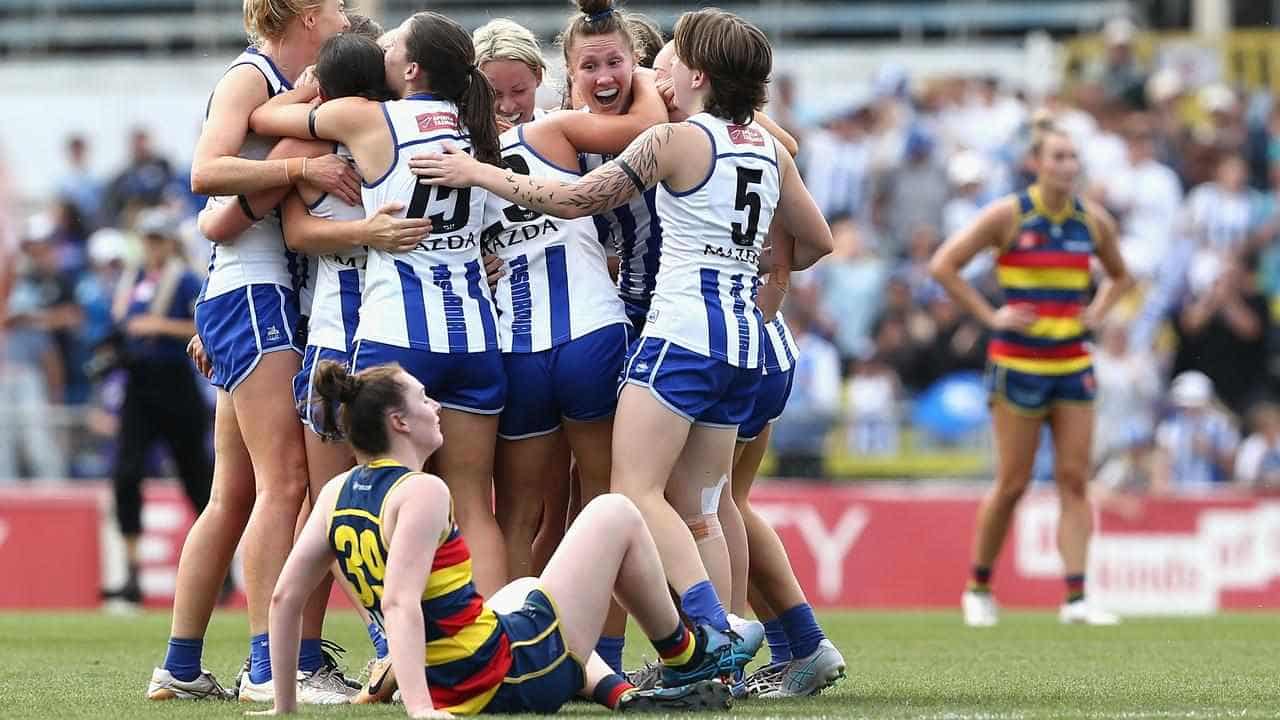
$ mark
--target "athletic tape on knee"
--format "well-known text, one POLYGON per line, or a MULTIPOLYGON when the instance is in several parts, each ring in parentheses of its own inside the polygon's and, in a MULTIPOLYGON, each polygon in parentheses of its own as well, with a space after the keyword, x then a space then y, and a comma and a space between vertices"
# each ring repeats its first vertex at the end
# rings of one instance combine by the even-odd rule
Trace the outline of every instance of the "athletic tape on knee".
POLYGON ((722 527, 717 514, 713 513, 684 518, 686 523, 690 530, 696 543, 700 544, 723 537, 722 527))
POLYGON ((701 510, 704 515, 715 515, 718 511, 721 495, 724 488, 728 482, 728 477, 723 474, 719 481, 712 487, 701 490, 701 510))

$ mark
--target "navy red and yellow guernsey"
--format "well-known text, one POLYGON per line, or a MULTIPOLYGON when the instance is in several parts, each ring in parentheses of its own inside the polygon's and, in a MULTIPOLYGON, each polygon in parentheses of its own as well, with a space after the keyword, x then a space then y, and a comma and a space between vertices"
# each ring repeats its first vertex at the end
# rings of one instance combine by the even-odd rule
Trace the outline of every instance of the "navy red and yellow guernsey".
MULTIPOLYGON (((496 616, 473 586, 471 555, 450 512, 450 525, 439 541, 421 602, 425 625, 425 658, 428 686, 435 708, 457 714, 474 714, 480 712, 500 689, 512 662, 510 643, 496 616)), ((329 521, 328 539, 345 577, 372 618, 385 631, 381 602, 388 547, 382 531, 382 512, 388 497, 413 471, 390 460, 379 460, 352 469, 338 494, 329 521)))
POLYGON ((1039 318, 1026 332, 996 331, 988 345, 988 357, 993 364, 1019 372, 1042 375, 1065 375, 1082 371, 1091 367, 1091 357, 1086 346, 1087 332, 1081 318, 1087 304, 1091 280, 1090 267, 1095 235, 1083 204, 1075 197, 1059 214, 1050 213, 1043 203, 1037 185, 1018 195, 1019 209, 1018 229, 1014 239, 998 254, 997 280, 1005 295, 1005 303, 1028 306, 1039 318))

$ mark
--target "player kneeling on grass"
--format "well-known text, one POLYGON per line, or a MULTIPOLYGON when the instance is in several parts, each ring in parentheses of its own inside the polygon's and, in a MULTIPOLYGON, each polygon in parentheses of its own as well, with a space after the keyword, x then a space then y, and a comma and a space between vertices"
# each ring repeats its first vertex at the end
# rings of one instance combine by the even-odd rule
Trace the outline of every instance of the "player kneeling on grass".
POLYGON ((598 497, 583 510, 540 578, 527 578, 502 588, 490 604, 474 590, 471 575, 471 556, 453 518, 450 493, 441 478, 417 471, 443 442, 436 402, 427 396, 421 383, 396 365, 377 366, 353 375, 331 360, 318 366, 315 388, 323 405, 318 414, 330 431, 340 430, 352 444, 360 465, 328 482, 286 563, 272 598, 270 622, 276 713, 295 711, 296 661, 303 604, 336 558, 342 574, 372 618, 387 631, 396 682, 410 717, 442 717, 483 712, 552 712, 581 691, 616 709, 673 711, 728 708, 729 688, 711 679, 730 674, 750 660, 738 636, 705 626, 685 628, 670 598, 657 549, 637 509, 621 494, 598 497), (592 654, 611 598, 615 594, 652 641, 663 660, 667 690, 637 691, 592 654))

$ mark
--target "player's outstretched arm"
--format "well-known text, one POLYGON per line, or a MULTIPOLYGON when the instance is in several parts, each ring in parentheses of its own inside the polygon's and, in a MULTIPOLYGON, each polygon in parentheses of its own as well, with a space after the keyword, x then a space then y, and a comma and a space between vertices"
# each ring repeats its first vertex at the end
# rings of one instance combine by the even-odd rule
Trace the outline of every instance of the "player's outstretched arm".
POLYGON ((593 215, 620 206, 669 176, 680 157, 687 155, 679 140, 678 131, 690 127, 668 123, 651 128, 631 143, 621 156, 573 182, 526 176, 501 168, 482 164, 454 148, 449 148, 445 154, 428 154, 412 158, 409 164, 424 184, 457 187, 479 186, 523 207, 563 218, 575 218, 593 215))

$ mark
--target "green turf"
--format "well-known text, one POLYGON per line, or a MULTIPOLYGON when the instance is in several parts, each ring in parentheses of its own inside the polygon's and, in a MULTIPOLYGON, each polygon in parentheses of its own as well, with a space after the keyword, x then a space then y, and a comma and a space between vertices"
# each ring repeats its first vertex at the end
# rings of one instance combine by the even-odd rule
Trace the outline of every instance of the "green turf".
MULTIPOLYGON (((735 717, 927 718, 935 720, 1042 718, 1151 718, 1274 717, 1280 710, 1275 654, 1280 636, 1280 614, 1234 614, 1207 620, 1130 621, 1116 628, 1060 627, 1051 615, 1007 613, 998 628, 979 630, 962 628, 957 612, 940 613, 826 613, 821 620, 850 663, 849 678, 819 698, 785 701, 741 701, 734 706, 735 717)), ((239 718, 246 706, 218 703, 149 703, 141 698, 152 667, 161 660, 167 633, 168 614, 153 613, 129 617, 90 614, 0 614, 0 717, 16 720, 58 718, 239 718)), ((210 631, 205 664, 228 683, 246 652, 244 615, 220 612, 210 631)), ((370 646, 357 622, 342 614, 330 620, 330 636, 353 650, 345 660, 352 673, 362 667, 370 646)), ((404 718, 402 707, 305 709, 304 716, 404 718)), ((628 661, 638 662, 645 647, 634 637, 628 648, 628 661)), ((579 716, 598 714, 579 704, 563 712, 579 716)))

